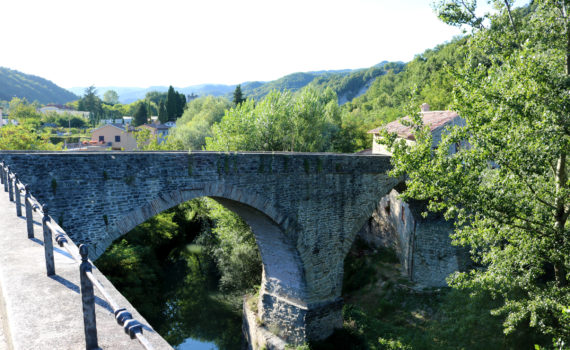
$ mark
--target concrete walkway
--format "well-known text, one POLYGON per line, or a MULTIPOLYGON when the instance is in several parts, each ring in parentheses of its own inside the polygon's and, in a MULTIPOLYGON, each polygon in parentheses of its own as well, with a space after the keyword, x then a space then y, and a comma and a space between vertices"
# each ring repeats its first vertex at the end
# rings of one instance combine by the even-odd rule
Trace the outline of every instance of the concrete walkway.
POLYGON ((5 323, 5 321, 2 314, 0 314, 0 350, 8 350, 8 345, 7 340, 4 333, 3 326, 5 323))
MULTIPOLYGON (((79 276, 79 265, 64 249, 56 248, 55 255, 56 276, 47 277, 45 267, 44 251, 42 237, 41 217, 35 213, 35 239, 27 239, 26 219, 16 216, 15 203, 10 202, 7 194, 0 185, 0 350, 12 349, 17 350, 70 350, 85 349, 85 345, 79 276)), ((144 349, 137 340, 131 340, 116 322, 112 311, 100 293, 96 290, 96 316, 99 346, 103 349, 144 349)), ((93 273, 105 287, 119 305, 131 312, 134 318, 145 325, 144 334, 155 349, 173 349, 150 326, 146 321, 98 270, 94 269, 93 273)))

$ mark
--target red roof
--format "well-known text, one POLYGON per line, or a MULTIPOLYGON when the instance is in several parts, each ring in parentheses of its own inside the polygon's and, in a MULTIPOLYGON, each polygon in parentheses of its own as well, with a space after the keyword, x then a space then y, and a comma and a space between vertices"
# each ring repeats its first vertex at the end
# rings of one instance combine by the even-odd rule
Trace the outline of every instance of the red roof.
MULTIPOLYGON (((424 124, 429 126, 432 132, 435 130, 448 124, 459 115, 455 112, 447 110, 448 111, 429 111, 421 112, 424 124)), ((405 126, 401 124, 399 120, 396 120, 387 124, 384 126, 368 131, 368 133, 375 134, 379 134, 380 130, 384 129, 391 133, 396 133, 400 137, 411 140, 415 140, 410 126, 405 126)), ((403 120, 411 120, 407 115, 403 120)))

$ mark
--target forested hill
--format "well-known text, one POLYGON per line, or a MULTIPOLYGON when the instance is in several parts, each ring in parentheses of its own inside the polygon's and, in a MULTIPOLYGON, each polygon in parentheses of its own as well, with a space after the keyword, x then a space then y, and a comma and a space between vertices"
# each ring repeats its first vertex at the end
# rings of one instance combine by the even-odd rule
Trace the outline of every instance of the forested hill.
POLYGON ((62 104, 79 99, 76 95, 58 86, 50 81, 40 77, 23 73, 18 71, 3 67, 0 67, 0 100, 10 101, 13 97, 24 98, 31 102, 37 101, 43 104, 53 103, 62 104))
POLYGON ((339 100, 339 104, 343 104, 364 93, 377 77, 384 74, 388 70, 396 69, 396 73, 403 69, 404 64, 400 62, 387 62, 386 61, 367 69, 310 72, 290 74, 279 79, 265 83, 261 82, 250 82, 242 84, 242 91, 246 96, 259 100, 273 90, 277 90, 282 91, 286 89, 293 92, 297 91, 309 85, 321 89, 328 87, 332 88, 337 94, 339 100))

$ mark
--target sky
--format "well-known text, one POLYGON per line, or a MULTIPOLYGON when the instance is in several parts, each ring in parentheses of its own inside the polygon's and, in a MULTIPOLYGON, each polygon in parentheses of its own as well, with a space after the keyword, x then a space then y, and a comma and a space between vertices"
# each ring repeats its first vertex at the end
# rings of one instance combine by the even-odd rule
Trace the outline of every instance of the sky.
POLYGON ((101 0, 95 1, 73 0, 2 0, 0 22, 0 66, 43 77, 65 88, 80 86, 131 86, 144 87, 161 85, 181 87, 205 83, 234 84, 250 81, 270 81, 291 73, 318 70, 367 68, 383 61, 409 61, 417 54, 460 35, 462 31, 439 21, 432 9, 430 0, 227 0, 101 0))

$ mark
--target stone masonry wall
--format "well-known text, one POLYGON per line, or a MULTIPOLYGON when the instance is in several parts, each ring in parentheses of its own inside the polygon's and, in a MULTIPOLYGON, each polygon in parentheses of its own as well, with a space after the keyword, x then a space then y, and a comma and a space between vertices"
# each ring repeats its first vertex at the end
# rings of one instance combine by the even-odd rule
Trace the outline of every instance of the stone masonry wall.
POLYGON ((425 209, 425 205, 417 201, 407 203, 398 198, 399 193, 393 189, 389 194, 382 198, 374 212, 372 217, 359 233, 364 240, 373 246, 393 247, 399 257, 403 270, 409 278, 420 286, 427 287, 438 287, 447 285, 446 279, 451 273, 465 269, 469 261, 468 252, 464 249, 452 245, 450 236, 453 232, 453 224, 446 221, 439 215, 431 213, 424 219, 421 214, 425 209))

